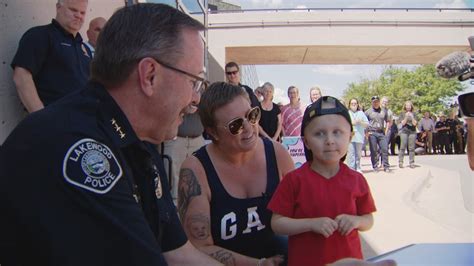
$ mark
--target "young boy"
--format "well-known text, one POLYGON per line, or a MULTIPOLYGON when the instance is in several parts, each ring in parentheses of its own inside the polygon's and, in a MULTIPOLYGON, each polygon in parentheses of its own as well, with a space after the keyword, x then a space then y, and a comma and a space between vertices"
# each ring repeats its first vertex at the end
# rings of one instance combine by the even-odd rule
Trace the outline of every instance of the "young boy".
POLYGON ((371 213, 376 210, 368 184, 362 174, 352 170, 343 163, 352 135, 352 124, 347 108, 336 99, 329 96, 324 96, 309 106, 305 111, 302 122, 301 133, 305 146, 305 154, 307 162, 297 169, 287 174, 280 183, 268 206, 273 213, 271 224, 275 233, 289 235, 288 265, 324 265, 340 259, 349 257, 362 259, 362 254, 358 232, 370 229, 373 224, 373 217, 371 213))

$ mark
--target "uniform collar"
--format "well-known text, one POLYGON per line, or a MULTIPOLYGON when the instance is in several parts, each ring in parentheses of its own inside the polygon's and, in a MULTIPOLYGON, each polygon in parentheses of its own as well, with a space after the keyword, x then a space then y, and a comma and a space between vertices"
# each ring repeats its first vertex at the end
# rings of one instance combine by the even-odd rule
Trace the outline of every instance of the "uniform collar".
POLYGON ((76 41, 81 42, 83 41, 82 37, 79 32, 78 32, 74 38, 73 34, 72 34, 62 27, 56 19, 52 19, 52 20, 51 24, 62 33, 65 37, 69 37, 75 40, 76 41))
POLYGON ((88 41, 83 43, 89 48, 92 53, 96 52, 95 51, 95 49, 88 41))
POLYGON ((104 86, 96 82, 90 81, 85 92, 88 95, 95 97, 97 101, 97 112, 101 121, 99 122, 110 137, 115 145, 119 147, 124 147, 140 141, 133 129, 129 121, 119 106, 107 91, 104 86))

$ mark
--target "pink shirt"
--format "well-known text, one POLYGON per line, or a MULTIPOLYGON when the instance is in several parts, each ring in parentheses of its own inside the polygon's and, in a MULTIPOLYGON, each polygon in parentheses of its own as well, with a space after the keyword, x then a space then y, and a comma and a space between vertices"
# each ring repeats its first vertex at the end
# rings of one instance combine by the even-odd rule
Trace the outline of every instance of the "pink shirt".
POLYGON ((301 109, 298 107, 299 108, 294 108, 290 106, 290 104, 286 105, 281 108, 282 121, 282 124, 284 136, 300 136, 301 134, 301 125, 303 117, 303 113, 301 109))

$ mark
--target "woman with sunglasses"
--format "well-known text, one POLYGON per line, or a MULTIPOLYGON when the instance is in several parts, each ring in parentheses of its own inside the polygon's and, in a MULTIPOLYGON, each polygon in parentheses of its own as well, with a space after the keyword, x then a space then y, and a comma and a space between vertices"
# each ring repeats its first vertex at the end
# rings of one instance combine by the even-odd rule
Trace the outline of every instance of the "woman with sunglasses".
POLYGON ((279 240, 274 234, 270 224, 271 214, 266 207, 282 176, 294 168, 293 162, 288 152, 282 145, 267 138, 259 138, 258 125, 261 110, 257 107, 251 107, 249 97, 240 87, 222 82, 212 84, 203 94, 199 107, 199 113, 206 131, 213 142, 203 147, 185 160, 181 167, 178 194, 178 207, 181 220, 190 241, 202 251, 227 265, 279 265, 283 260, 282 255, 286 253, 279 240))

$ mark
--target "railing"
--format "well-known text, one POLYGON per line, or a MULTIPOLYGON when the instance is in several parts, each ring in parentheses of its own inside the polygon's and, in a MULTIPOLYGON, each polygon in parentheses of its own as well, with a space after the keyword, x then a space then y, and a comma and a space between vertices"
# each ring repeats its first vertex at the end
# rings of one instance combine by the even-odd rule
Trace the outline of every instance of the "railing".
POLYGON ((455 11, 474 12, 474 8, 281 8, 277 9, 251 9, 229 10, 209 10, 208 12, 209 14, 232 13, 258 12, 291 12, 300 11, 298 12, 304 11, 308 12, 321 11, 338 11, 342 12, 349 11, 371 11, 375 12, 380 11, 404 11, 408 12, 413 11, 430 11, 432 12, 455 11))
POLYGON ((347 14, 355 14, 350 11, 389 12, 417 12, 421 11, 434 12, 449 12, 453 11, 467 13, 465 12, 474 13, 474 8, 284 8, 280 9, 258 9, 236 10, 227 10, 209 11, 209 15, 216 14, 235 14, 255 12, 262 12, 268 16, 262 17, 257 20, 250 18, 246 21, 229 21, 209 22, 208 27, 212 29, 246 28, 269 27, 290 27, 319 26, 361 26, 412 27, 474 27, 474 18, 460 19, 457 17, 446 20, 446 18, 434 19, 424 19, 416 17, 395 19, 393 18, 386 19, 380 14, 375 18, 360 17, 362 19, 355 19, 352 17, 345 19, 339 16, 334 19, 323 18, 315 19, 308 17, 307 21, 300 18, 293 20, 273 18, 268 15, 274 13, 287 14, 304 12, 305 14, 318 12, 335 11, 339 13, 344 12, 347 14))

